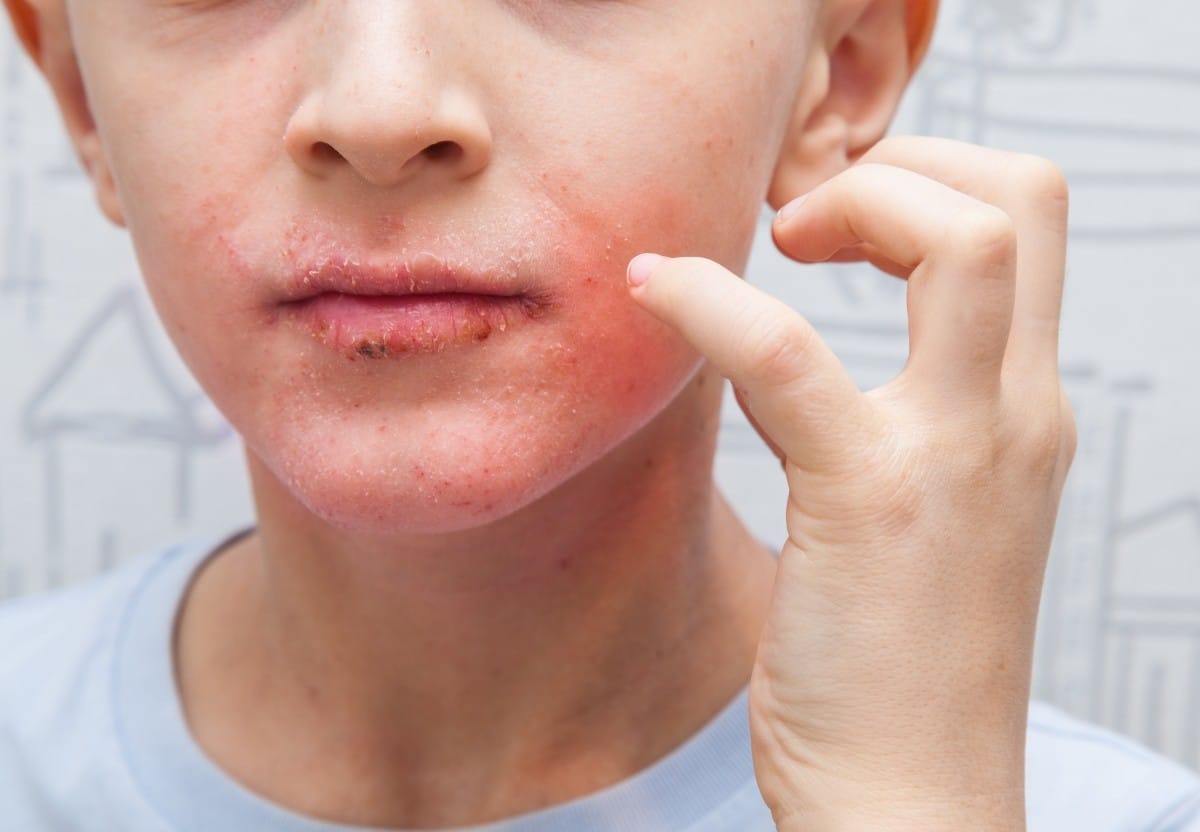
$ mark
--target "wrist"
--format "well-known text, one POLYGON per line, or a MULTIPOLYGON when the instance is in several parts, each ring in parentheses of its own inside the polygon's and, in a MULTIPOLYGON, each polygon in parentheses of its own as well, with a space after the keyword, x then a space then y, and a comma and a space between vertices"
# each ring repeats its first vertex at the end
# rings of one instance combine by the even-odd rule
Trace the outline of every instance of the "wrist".
POLYGON ((843 731, 833 738, 801 739, 795 731, 778 731, 779 720, 752 720, 752 726, 763 728, 753 734, 756 772, 762 794, 780 830, 812 832, 889 832, 961 830, 976 832, 1022 832, 1025 828, 1025 709, 994 707, 985 709, 986 715, 963 719, 920 719, 920 714, 906 713, 860 722, 854 732, 843 731))
POLYGON ((777 832, 965 832, 1026 832, 1024 799, 1022 793, 970 797, 942 796, 925 798, 919 801, 907 800, 885 801, 872 797, 846 805, 828 803, 775 814, 777 832))
POLYGON ((850 771, 843 767, 835 775, 829 767, 820 773, 813 769, 774 769, 773 776, 759 779, 779 832, 979 832, 1025 832, 1026 815, 1023 765, 993 767, 987 759, 960 760, 954 764, 947 757, 941 767, 915 765, 865 766, 850 771), (908 768, 898 780, 896 772, 908 768))

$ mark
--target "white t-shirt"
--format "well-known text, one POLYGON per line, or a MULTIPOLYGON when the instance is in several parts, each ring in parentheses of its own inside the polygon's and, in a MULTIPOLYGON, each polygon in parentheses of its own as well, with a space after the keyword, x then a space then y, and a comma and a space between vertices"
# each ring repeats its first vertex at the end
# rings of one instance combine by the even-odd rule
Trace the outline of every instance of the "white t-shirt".
MULTIPOLYGON (((109 574, 51 594, 20 599, 0 606, 0 832, 239 832, 365 832, 357 828, 309 819, 272 804, 243 787, 210 762, 190 736, 175 689, 170 639, 179 603, 197 566, 234 536, 185 543, 135 560, 109 574)), ((1027 799, 1029 832, 1200 832, 1200 781, 1195 774, 1129 741, 1037 702, 1031 706, 1027 750, 1027 799)), ((584 798, 498 823, 472 828, 473 832, 567 832, 686 830, 693 832, 753 832, 774 828, 753 778, 744 690, 687 743, 632 778, 584 798)))

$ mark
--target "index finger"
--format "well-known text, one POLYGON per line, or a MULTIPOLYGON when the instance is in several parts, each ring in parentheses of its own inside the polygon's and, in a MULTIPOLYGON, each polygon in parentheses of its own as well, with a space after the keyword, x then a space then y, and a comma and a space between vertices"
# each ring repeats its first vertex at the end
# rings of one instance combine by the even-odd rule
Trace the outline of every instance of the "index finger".
POLYGON ((633 297, 647 310, 676 329, 740 389, 755 419, 792 463, 806 470, 830 467, 843 457, 848 446, 863 435, 862 427, 870 417, 869 405, 834 354, 805 319, 783 302, 749 284, 711 260, 700 258, 665 258, 647 253, 630 262, 629 276, 633 297))

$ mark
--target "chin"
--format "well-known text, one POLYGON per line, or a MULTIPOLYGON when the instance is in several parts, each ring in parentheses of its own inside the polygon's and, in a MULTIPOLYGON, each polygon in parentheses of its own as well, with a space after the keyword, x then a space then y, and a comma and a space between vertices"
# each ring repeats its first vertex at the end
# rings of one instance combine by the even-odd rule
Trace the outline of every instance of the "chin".
POLYGON ((289 485, 293 495, 313 515, 328 525, 350 534, 381 538, 415 535, 442 535, 468 531, 489 525, 520 510, 540 496, 536 490, 484 493, 474 490, 450 488, 441 494, 415 492, 413 488, 402 486, 367 494, 357 489, 339 489, 326 481, 319 484, 318 489, 303 489, 303 483, 296 482, 289 485))
POLYGON ((322 444, 324 452, 305 451, 314 446, 311 434, 303 434, 305 443, 273 442, 274 454, 253 454, 270 475, 270 483, 256 483, 256 489, 267 488, 312 517, 343 532, 374 537, 454 533, 480 528, 520 511, 574 477, 615 445, 619 437, 596 443, 595 434, 585 447, 580 437, 585 434, 512 432, 502 436, 493 429, 472 439, 461 434, 435 437, 419 434, 426 440, 399 446, 379 439, 369 444, 361 441, 333 440, 322 444))
POLYGON ((554 368, 519 377, 488 372, 454 384, 441 377, 442 389, 422 388, 419 401, 414 394, 415 382, 390 385, 375 381, 329 396, 322 385, 281 384, 278 395, 256 396, 257 409, 228 414, 231 423, 242 428, 255 472, 255 488, 284 506, 280 513, 302 523, 306 514, 345 532, 381 536, 460 533, 505 519, 579 478, 669 407, 702 363, 697 355, 670 338, 662 350, 653 340, 631 337, 626 348, 605 350, 606 362, 578 360, 582 346, 570 350, 571 365, 559 367, 550 359, 535 359, 534 366, 554 368))

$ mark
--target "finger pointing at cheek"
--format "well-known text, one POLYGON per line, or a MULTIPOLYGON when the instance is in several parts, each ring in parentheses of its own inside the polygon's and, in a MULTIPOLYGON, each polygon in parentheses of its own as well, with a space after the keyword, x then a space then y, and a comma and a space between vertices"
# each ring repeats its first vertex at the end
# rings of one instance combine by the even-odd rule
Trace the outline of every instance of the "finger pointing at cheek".
POLYGON ((645 253, 633 259, 627 272, 633 298, 652 314, 676 329, 742 392, 755 417, 793 464, 806 469, 821 469, 835 463, 872 417, 866 402, 841 364, 808 322, 786 304, 752 286, 713 261, 700 258, 667 258, 645 253))

